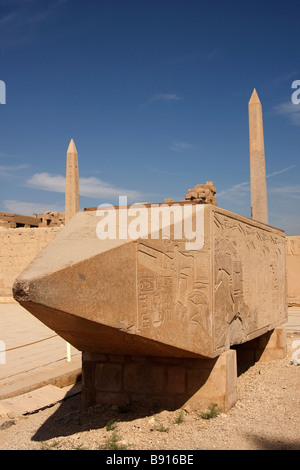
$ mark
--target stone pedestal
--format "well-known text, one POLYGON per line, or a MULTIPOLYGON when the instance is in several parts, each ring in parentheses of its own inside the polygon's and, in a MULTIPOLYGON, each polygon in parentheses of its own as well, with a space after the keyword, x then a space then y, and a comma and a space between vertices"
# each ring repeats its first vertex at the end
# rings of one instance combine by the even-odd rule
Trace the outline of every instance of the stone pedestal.
POLYGON ((236 349, 239 363, 247 363, 249 364, 257 362, 267 362, 267 361, 283 359, 287 354, 286 331, 285 325, 274 329, 252 340, 237 346, 236 349))
POLYGON ((83 353, 83 406, 87 407, 98 403, 122 406, 137 404, 156 408, 174 410, 182 407, 189 410, 198 409, 206 409, 212 404, 217 404, 219 408, 226 412, 236 403, 236 392, 237 378, 236 355, 235 351, 228 350, 215 359, 173 358, 169 357, 135 356, 83 353))
POLYGON ((235 404, 237 400, 237 359, 241 365, 251 365, 258 361, 263 362, 282 359, 286 356, 286 327, 278 327, 255 339, 237 346, 233 349, 223 352, 217 359, 199 358, 186 358, 100 354, 87 352, 83 353, 83 384, 82 395, 84 408, 97 404, 116 405, 122 407, 130 405, 140 405, 152 408, 175 410, 181 408, 188 410, 204 410, 214 403, 224 412, 229 411, 235 404))

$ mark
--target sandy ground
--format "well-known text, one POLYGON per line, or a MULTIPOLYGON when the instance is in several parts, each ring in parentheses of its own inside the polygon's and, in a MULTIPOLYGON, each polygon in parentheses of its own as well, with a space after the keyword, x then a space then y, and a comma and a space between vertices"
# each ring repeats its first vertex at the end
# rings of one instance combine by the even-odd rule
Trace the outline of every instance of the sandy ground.
POLYGON ((88 411, 81 412, 81 398, 80 394, 39 412, 16 419, 10 419, 0 431, 0 450, 73 450, 78 449, 97 450, 126 448, 126 450, 230 450, 300 450, 300 366, 292 364, 292 355, 296 353, 295 342, 300 340, 300 334, 288 334, 288 352, 285 359, 266 363, 256 363, 238 376, 238 402, 227 414, 221 412, 214 418, 204 419, 199 411, 188 412, 182 411, 158 411, 143 409, 121 410, 116 407, 101 406, 91 407, 88 411))

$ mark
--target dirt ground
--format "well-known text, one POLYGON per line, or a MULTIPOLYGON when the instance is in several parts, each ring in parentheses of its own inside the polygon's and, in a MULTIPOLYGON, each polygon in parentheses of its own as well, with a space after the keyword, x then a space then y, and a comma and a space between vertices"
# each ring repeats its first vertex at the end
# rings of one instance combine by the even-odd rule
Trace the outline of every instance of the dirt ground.
POLYGON ((81 398, 80 394, 39 412, 16 419, 9 420, 6 428, 0 430, 0 450, 7 450, 106 450, 188 450, 300 450, 300 366, 292 363, 292 355, 296 353, 295 342, 300 340, 300 334, 288 334, 288 352, 285 359, 266 363, 256 363, 238 376, 238 402, 227 414, 220 412, 216 416, 206 420, 199 411, 162 411, 142 409, 120 409, 116 407, 100 406, 92 407, 86 411, 81 411, 81 398))

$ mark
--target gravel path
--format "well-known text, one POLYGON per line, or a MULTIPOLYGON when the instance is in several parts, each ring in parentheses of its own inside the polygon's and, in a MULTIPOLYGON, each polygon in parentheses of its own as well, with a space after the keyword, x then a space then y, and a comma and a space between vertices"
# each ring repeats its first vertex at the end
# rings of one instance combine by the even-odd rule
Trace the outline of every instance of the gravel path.
POLYGON ((291 360, 295 347, 295 341, 300 341, 300 335, 288 334, 288 352, 285 359, 266 363, 257 363, 238 376, 238 402, 227 414, 221 413, 210 419, 204 419, 199 412, 164 411, 156 414, 154 410, 137 409, 131 410, 120 410, 115 407, 95 406, 84 412, 80 411, 80 395, 70 398, 62 403, 30 415, 9 422, 10 427, 0 430, 0 450, 63 449, 69 450, 80 449, 118 449, 125 448, 129 450, 256 450, 300 450, 300 366, 294 365, 291 360))

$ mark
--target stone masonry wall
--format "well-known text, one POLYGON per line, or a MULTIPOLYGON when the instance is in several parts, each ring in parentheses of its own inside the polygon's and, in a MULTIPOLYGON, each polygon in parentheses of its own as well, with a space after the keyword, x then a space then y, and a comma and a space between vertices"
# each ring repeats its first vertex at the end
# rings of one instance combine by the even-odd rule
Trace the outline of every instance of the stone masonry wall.
POLYGON ((136 404, 156 408, 177 409, 181 407, 188 409, 203 409, 215 402, 224 412, 231 408, 236 400, 236 359, 235 352, 231 350, 224 353, 216 359, 199 359, 141 356, 99 354, 87 352, 83 352, 83 388, 82 392, 83 404, 85 408, 96 404, 103 403, 123 407, 136 404))
POLYGON ((60 229, 56 227, 54 228, 12 228, 0 230, 0 303, 4 303, 13 302, 12 291, 12 287, 15 279, 39 253, 53 238, 60 229))

